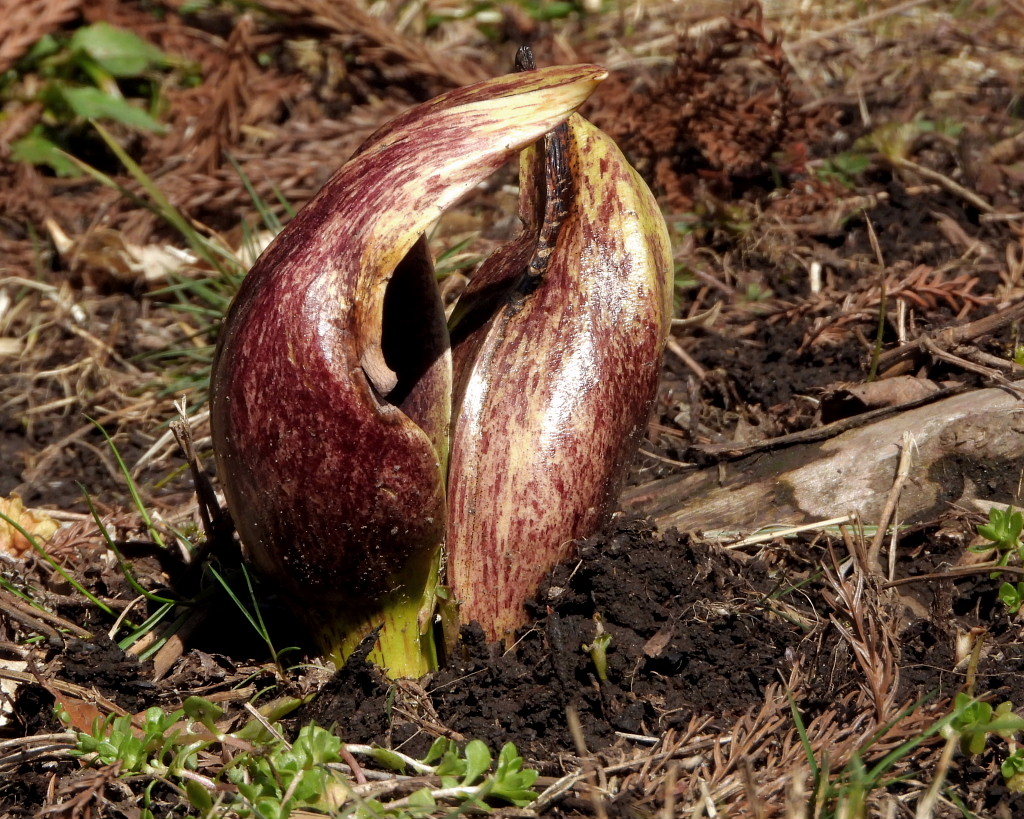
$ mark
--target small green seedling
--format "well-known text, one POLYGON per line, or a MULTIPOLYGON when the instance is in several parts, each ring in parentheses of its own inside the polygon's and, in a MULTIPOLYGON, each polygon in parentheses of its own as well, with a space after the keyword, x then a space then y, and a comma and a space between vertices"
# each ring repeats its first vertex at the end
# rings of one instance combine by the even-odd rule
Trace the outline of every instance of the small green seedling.
POLYGON ((989 523, 978 527, 978 534, 990 543, 971 547, 971 552, 982 553, 994 550, 998 553, 997 565, 1006 566, 1014 557, 1020 562, 1024 562, 1024 546, 1021 542, 1021 533, 1024 528, 1024 513, 1008 505, 1003 511, 993 507, 989 513, 989 523))
POLYGON ((844 152, 824 161, 821 166, 816 169, 816 175, 821 179, 827 181, 835 181, 852 190, 856 188, 857 178, 871 167, 871 156, 861 152, 844 152))
MULTIPOLYGON (((226 768, 226 779, 238 788, 241 805, 231 805, 240 815, 273 818, 286 817, 296 810, 304 808, 314 809, 331 808, 342 800, 347 789, 341 776, 326 766, 342 762, 341 739, 318 726, 308 725, 303 727, 294 743, 289 747, 283 743, 276 743, 261 755, 243 753, 235 756, 226 768)), ((206 796, 212 805, 212 799, 207 791, 206 796)))
MULTIPOLYGON (((989 514, 989 522, 978 527, 978 534, 988 542, 970 547, 970 551, 981 554, 995 553, 995 562, 997 566, 1008 566, 1012 561, 1024 564, 1024 545, 1021 540, 1021 535, 1024 528, 1024 513, 1009 504, 1005 509, 991 508, 989 514)), ((1015 583, 1004 582, 999 589, 998 596, 1011 614, 1016 614, 1024 604, 1024 582, 1015 583)), ((992 579, 998 579, 1002 573, 994 570, 990 575, 992 579)))
POLYGON ((895 121, 882 123, 870 133, 858 139, 854 144, 854 149, 858 151, 875 151, 891 162, 898 163, 909 159, 920 138, 926 134, 940 134, 954 139, 963 129, 963 124, 952 119, 928 120, 921 116, 910 122, 895 121))
POLYGON ((1004 702, 995 708, 989 703, 973 699, 967 693, 959 693, 955 700, 955 709, 958 714, 950 723, 950 729, 960 735, 960 743, 963 751, 976 756, 984 751, 989 735, 994 734, 1009 740, 1015 734, 1024 729, 1024 719, 1013 713, 1013 702, 1004 702))
POLYGON ((224 736, 216 724, 216 720, 221 719, 225 714, 224 710, 213 702, 197 696, 189 696, 183 704, 182 709, 187 717, 201 724, 214 736, 220 739, 224 736))
MULTIPOLYGON (((201 816, 231 815, 246 819, 283 819, 300 811, 327 813, 340 810, 351 819, 425 819, 443 805, 454 805, 456 814, 468 809, 486 811, 493 802, 525 807, 538 797, 532 789, 539 772, 526 767, 514 744, 505 744, 495 761, 485 743, 473 739, 461 751, 454 741, 439 738, 422 761, 395 751, 367 745, 344 745, 339 737, 316 725, 306 725, 292 744, 265 726, 291 711, 301 701, 287 698, 261 707, 261 720, 254 720, 235 732, 225 734, 216 721, 225 715, 218 705, 198 697, 189 697, 178 711, 167 712, 155 707, 148 710, 141 722, 129 716, 96 719, 90 732, 76 731, 77 745, 71 753, 90 765, 117 766, 122 777, 144 776, 171 782, 201 816), (437 777, 441 787, 424 787, 407 796, 384 802, 362 797, 345 774, 345 752, 368 758, 395 771, 437 777)), ((70 724, 70 716, 59 711, 61 718, 70 724)))
POLYGON ((596 632, 591 644, 581 646, 583 650, 588 651, 593 662, 598 679, 602 682, 608 682, 608 665, 607 652, 612 640, 612 635, 604 629, 603 622, 600 615, 595 615, 596 632))
POLYGON ((1015 584, 1004 582, 1001 586, 998 593, 999 598, 1007 607, 1010 613, 1016 614, 1024 603, 1024 582, 1019 582, 1015 584))
MULTIPOLYGON (((110 717, 96 720, 91 732, 78 732, 78 747, 72 753, 89 761, 110 765, 118 763, 123 774, 143 774, 157 776, 180 776, 182 772, 195 770, 198 763, 198 752, 210 744, 188 730, 184 710, 166 712, 156 706, 147 710, 140 726, 136 727, 131 716, 110 717)), ((70 721, 68 715, 58 711, 58 715, 66 722, 70 721)))
POLYGON ((1001 771, 1005 781, 1008 790, 1015 793, 1024 793, 1024 749, 1017 749, 1001 764, 1001 771))
POLYGON ((469 741, 460 757, 456 743, 441 737, 433 745, 424 761, 428 764, 436 760, 435 774, 440 777, 443 788, 464 790, 467 797, 472 796, 474 802, 485 797, 502 801, 523 808, 538 797, 531 788, 539 775, 536 770, 522 767, 524 763, 514 744, 506 743, 501 749, 493 774, 489 777, 485 776, 493 764, 491 752, 483 742, 476 740, 469 741))

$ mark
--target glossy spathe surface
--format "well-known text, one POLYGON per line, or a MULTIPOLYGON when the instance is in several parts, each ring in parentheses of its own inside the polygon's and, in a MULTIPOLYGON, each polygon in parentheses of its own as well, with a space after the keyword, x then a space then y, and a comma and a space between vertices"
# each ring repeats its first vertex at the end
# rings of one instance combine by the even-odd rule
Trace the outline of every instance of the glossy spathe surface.
MULTIPOLYGON (((501 639, 525 620, 524 602, 534 594, 545 574, 569 553, 572 539, 592 533, 601 523, 645 426, 656 391, 660 364, 671 315, 671 257, 667 229, 651 193, 609 138, 579 116, 571 117, 565 130, 564 154, 571 181, 560 225, 539 278, 529 274, 541 243, 528 235, 545 230, 540 215, 491 271, 486 269, 482 288, 497 282, 517 281, 488 320, 460 334, 455 327, 456 407, 449 478, 449 576, 464 621, 479 620, 490 639, 501 639)), ((530 157, 524 160, 524 185, 540 186, 543 175, 530 157)), ((541 214, 543 203, 525 213, 541 214)))
POLYGON ((407 112, 371 138, 292 221, 251 270, 225 321, 212 374, 211 415, 218 472, 246 551, 263 570, 276 576, 303 606, 318 610, 317 621, 360 618, 359 625, 324 629, 331 643, 345 629, 368 633, 380 607, 397 606, 408 613, 432 582, 446 521, 444 477, 450 411, 450 359, 441 304, 419 235, 443 210, 523 147, 566 118, 606 73, 595 66, 570 66, 513 75, 457 90, 407 112))

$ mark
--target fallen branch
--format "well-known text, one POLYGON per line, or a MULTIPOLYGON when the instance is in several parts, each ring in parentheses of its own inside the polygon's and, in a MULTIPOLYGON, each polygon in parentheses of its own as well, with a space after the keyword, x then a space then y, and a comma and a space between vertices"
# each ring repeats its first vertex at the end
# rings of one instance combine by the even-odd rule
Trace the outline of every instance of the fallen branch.
POLYGON ((882 407, 817 427, 744 445, 729 443, 694 447, 694 453, 703 458, 704 462, 738 460, 757 453, 775 451, 801 444, 805 444, 832 439, 844 432, 877 422, 882 419, 929 404, 963 392, 966 388, 960 385, 941 389, 895 406, 882 407))
POLYGON ((852 513, 867 525, 880 521, 897 472, 904 432, 911 432, 916 444, 914 467, 900 490, 900 520, 910 524, 933 518, 957 502, 969 502, 983 494, 993 465, 1024 459, 1024 404, 1012 392, 995 387, 963 393, 895 414, 890 410, 871 412, 875 420, 822 441, 816 440, 790 444, 774 451, 757 451, 728 464, 720 463, 629 489, 623 496, 623 505, 631 511, 651 516, 661 526, 685 530, 756 530, 772 524, 799 525, 852 513))
POLYGON ((879 366, 882 371, 896 364, 922 353, 929 343, 942 347, 959 344, 993 333, 1014 322, 1024 318, 1024 300, 988 316, 969 323, 947 328, 933 333, 926 334, 914 340, 882 354, 879 359, 879 366))

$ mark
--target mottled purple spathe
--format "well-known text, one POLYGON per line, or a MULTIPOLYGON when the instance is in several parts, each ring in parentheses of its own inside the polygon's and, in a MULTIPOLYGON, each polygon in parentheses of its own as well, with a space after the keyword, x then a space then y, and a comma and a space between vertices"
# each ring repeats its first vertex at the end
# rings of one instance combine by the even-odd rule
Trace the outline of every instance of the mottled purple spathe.
MULTIPOLYGON (((565 175, 571 178, 561 207, 551 208, 553 184, 548 160, 546 207, 539 168, 527 162, 521 183, 524 194, 525 233, 489 261, 475 278, 469 298, 498 303, 488 319, 466 309, 468 328, 453 330, 456 408, 449 479, 449 578, 465 622, 477 620, 491 640, 506 638, 527 619, 524 606, 553 567, 571 554, 572 540, 594 533, 607 513, 646 426, 656 391, 670 315, 671 257, 666 228, 653 198, 609 138, 577 116, 571 119, 564 134, 565 175)), ((553 139, 546 139, 550 158, 553 139)))
POLYGON ((282 582, 295 598, 316 608, 366 608, 395 585, 398 572, 441 547, 446 524, 444 485, 450 412, 450 358, 443 312, 425 245, 416 238, 444 209, 503 164, 513 154, 567 117, 606 73, 595 66, 573 66, 515 75, 457 90, 407 112, 377 132, 294 219, 252 268, 227 316, 214 363, 211 386, 211 423, 219 476, 242 541, 256 564, 282 582))

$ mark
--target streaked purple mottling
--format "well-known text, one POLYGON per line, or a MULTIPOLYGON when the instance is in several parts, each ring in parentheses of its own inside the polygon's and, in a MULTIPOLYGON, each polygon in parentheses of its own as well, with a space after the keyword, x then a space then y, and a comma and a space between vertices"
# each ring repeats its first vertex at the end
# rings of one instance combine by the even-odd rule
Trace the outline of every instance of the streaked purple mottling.
MULTIPOLYGON (((410 296, 385 297, 385 287, 397 261, 440 210, 503 164, 520 146, 495 134, 493 117, 503 114, 454 110, 459 103, 508 95, 511 107, 523 80, 504 78, 457 91, 410 111, 367 143, 365 151, 341 169, 287 227, 251 270, 228 314, 216 354, 211 384, 211 416, 219 476, 242 540, 258 564, 284 581, 292 594, 309 605, 326 606, 370 602, 394 582, 392 576, 411 555, 433 551, 442 541, 446 515, 440 449, 446 440, 450 372, 443 313, 438 297, 416 299, 434 287, 422 244, 404 261, 397 276, 410 296), (376 393, 362 366, 381 343, 380 321, 386 311, 391 318, 382 338, 387 365, 398 372, 398 392, 386 397, 376 393), (400 337, 388 337, 391 331, 424 350, 407 353, 400 337)), ((577 67, 558 75, 562 84, 598 81, 600 69, 577 67)), ((569 111, 533 114, 537 131, 520 139, 534 138, 569 111)))
MULTIPOLYGON (((570 152, 576 185, 594 185, 606 193, 596 214, 587 214, 580 207, 570 209, 541 285, 523 298, 512 297, 467 343, 472 349, 472 371, 463 375, 461 392, 465 397, 455 421, 449 481, 449 531, 450 579, 465 621, 478 620, 491 639, 501 639, 525 620, 524 602, 532 596, 549 570, 568 555, 572 539, 590 534, 600 525, 645 428, 656 391, 668 318, 665 309, 671 262, 662 236, 643 237, 648 246, 639 260, 625 238, 607 230, 614 220, 625 217, 624 204, 614 194, 618 182, 635 185, 624 162, 605 157, 599 180, 579 178, 580 153, 587 148, 573 141, 570 152), (658 274, 651 274, 651 259, 657 260, 658 274)), ((454 347, 457 374, 464 350, 454 347)))

